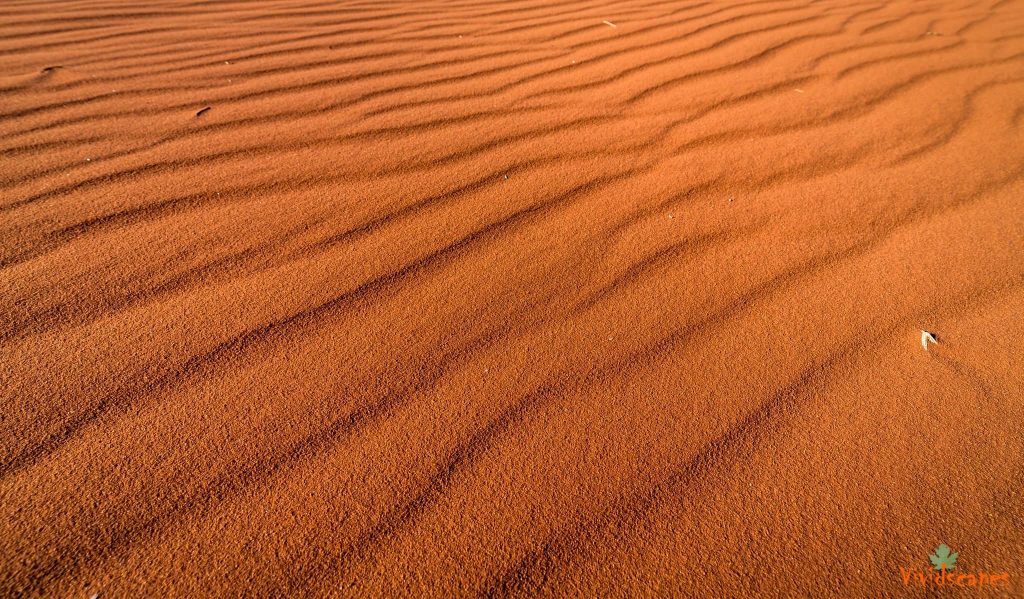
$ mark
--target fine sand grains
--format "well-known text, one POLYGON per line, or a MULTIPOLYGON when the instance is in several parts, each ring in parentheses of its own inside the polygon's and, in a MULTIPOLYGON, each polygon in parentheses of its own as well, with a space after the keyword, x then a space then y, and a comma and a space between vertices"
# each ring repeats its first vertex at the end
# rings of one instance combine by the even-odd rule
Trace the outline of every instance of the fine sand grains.
POLYGON ((512 0, 120 2, 9 0, 0 13, 0 596, 242 596, 903 596, 929 593, 900 570, 930 568, 929 554, 942 543, 958 554, 957 572, 1009 574, 1009 596, 1022 591, 1024 428, 1024 123, 1024 5, 1019 0, 851 1, 512 0))

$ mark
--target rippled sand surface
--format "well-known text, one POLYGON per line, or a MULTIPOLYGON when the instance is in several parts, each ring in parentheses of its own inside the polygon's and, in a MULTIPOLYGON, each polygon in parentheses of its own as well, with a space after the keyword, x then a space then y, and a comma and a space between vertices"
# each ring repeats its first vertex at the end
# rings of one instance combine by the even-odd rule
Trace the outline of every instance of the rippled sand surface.
POLYGON ((469 596, 473 595, 886 596, 922 593, 905 585, 899 568, 931 568, 927 555, 942 542, 959 552, 959 571, 1010 572, 1010 594, 1021 592, 1024 563, 1024 8, 1023 0, 689 0, 202 1, 6 0, 0 7, 0 590, 4 596, 469 596), (922 349, 922 329, 939 340, 922 349))

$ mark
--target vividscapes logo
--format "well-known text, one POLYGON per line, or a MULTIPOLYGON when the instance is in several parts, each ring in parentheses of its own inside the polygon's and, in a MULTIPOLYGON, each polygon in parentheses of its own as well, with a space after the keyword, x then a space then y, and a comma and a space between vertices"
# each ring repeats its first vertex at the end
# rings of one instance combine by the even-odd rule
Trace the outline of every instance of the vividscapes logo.
POLYGON ((967 571, 957 570, 956 566, 959 553, 954 551, 945 544, 940 544, 928 558, 933 568, 929 569, 918 567, 905 568, 900 566, 900 573, 903 584, 909 587, 914 586, 924 588, 932 587, 937 588, 952 587, 975 588, 993 588, 1010 589, 1010 576, 1008 572, 967 571))

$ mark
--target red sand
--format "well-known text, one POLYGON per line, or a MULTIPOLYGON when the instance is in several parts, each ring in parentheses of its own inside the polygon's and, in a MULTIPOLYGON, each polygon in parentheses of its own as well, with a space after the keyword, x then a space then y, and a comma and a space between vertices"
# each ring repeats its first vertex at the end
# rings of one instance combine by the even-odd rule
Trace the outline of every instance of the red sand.
POLYGON ((302 0, 129 2, 9 0, 0 5, 0 525, 0 595, 55 597, 542 594, 546 595, 887 596, 931 593, 903 581, 900 568, 930 570, 929 553, 942 542, 958 551, 957 573, 1009 573, 988 595, 1024 595, 1024 4, 1022 0, 962 1, 439 0, 387 2, 302 0), (920 330, 935 332, 940 344, 921 349, 920 330))

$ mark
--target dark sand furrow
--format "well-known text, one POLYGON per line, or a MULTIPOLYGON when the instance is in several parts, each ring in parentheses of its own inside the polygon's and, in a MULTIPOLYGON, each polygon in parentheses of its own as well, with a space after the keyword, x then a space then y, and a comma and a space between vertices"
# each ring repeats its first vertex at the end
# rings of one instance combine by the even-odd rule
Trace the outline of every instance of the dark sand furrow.
MULTIPOLYGON (((450 67, 453 63, 447 59, 434 62, 367 73, 355 73, 347 76, 324 79, 288 86, 243 92, 227 96, 204 94, 205 100, 198 100, 166 106, 141 109, 135 107, 129 112, 106 113, 94 114, 84 117, 61 120, 18 133, 41 131, 57 126, 79 124, 103 118, 131 116, 155 116, 178 112, 202 102, 224 106, 239 102, 277 96, 290 93, 315 91, 323 88, 405 74, 415 73, 440 67, 450 67)), ((107 92, 81 99, 40 106, 2 114, 0 118, 11 119, 89 105, 116 98, 140 98, 164 95, 168 92, 181 91, 203 92, 209 90, 218 90, 221 86, 212 83, 201 86, 193 85, 181 88, 130 90, 107 92)), ((552 58, 546 57, 524 61, 510 66, 491 67, 464 76, 431 82, 434 84, 461 80, 501 72, 507 69, 530 65, 552 58)), ((513 54, 506 50, 466 58, 456 64, 471 64, 513 54)), ((409 89, 407 85, 386 90, 378 90, 373 97, 380 94, 409 89)), ((329 61, 325 66, 346 64, 346 61, 329 61)), ((246 73, 240 73, 238 77, 244 77, 246 73)))
POLYGON ((899 63, 910 59, 928 56, 929 57, 938 58, 948 53, 955 56, 957 54, 956 50, 961 48, 967 43, 962 40, 957 40, 937 48, 927 48, 876 59, 864 61, 842 69, 836 72, 835 77, 837 80, 845 78, 855 73, 867 70, 880 65, 895 63, 899 63))
MULTIPOLYGON (((189 128, 187 132, 179 133, 177 139, 198 133, 222 130, 244 125, 263 124, 293 120, 299 117, 336 111, 398 92, 416 90, 470 80, 482 75, 501 73, 508 69, 537 64, 551 59, 549 56, 521 61, 511 67, 500 65, 469 74, 450 77, 425 83, 419 82, 366 92, 354 97, 332 102, 302 111, 290 110, 286 112, 258 116, 189 128)), ((237 94, 228 98, 214 98, 203 101, 193 100, 172 106, 142 110, 133 110, 131 114, 156 116, 180 112, 184 118, 188 111, 204 104, 218 104, 283 95, 300 91, 307 92, 346 82, 346 77, 342 77, 266 90, 237 94)), ((18 135, 43 132, 54 128, 124 117, 125 113, 115 113, 77 117, 37 126, 16 132, 18 135)))
MULTIPOLYGON (((858 244, 839 254, 816 257, 795 268, 788 270, 753 288, 740 297, 685 328, 640 351, 632 353, 617 365, 610 364, 567 379, 571 382, 552 387, 546 386, 537 389, 516 402, 464 445, 451 454, 449 461, 440 468, 425 489, 404 505, 395 509, 357 545, 355 554, 344 553, 342 558, 321 569, 336 569, 355 556, 369 557, 369 552, 377 545, 393 535, 396 529, 407 525, 427 509, 427 504, 436 502, 457 472, 471 469, 471 461, 479 458, 498 437, 514 430, 513 420, 521 420, 528 412, 535 411, 543 404, 542 398, 553 398, 619 375, 630 363, 648 363, 670 351, 677 351, 684 345, 691 344, 745 312, 753 311, 758 303, 765 303, 772 297, 811 278, 827 274, 835 265, 861 257, 883 242, 895 232, 895 226, 866 243, 858 244)), ((742 438, 776 410, 778 401, 796 396, 811 379, 810 374, 826 371, 841 359, 847 359, 870 342, 858 340, 824 361, 813 364, 788 387, 779 392, 775 400, 752 413, 745 420, 751 426, 739 426, 730 437, 742 438)), ((1002 284, 994 289, 977 292, 957 303, 957 307, 987 301, 1008 291, 1002 284)), ((965 205, 964 201, 920 217, 915 212, 911 218, 902 219, 899 228, 965 205)), ((919 319, 916 315, 889 326, 883 333, 872 337, 876 341, 892 334, 907 323, 919 319)), ((710 452, 717 454, 733 441, 711 444, 710 452)), ((976 200, 985 194, 994 191, 995 187, 988 187, 966 201, 976 200)), ((1012 181, 1024 173, 1022 169, 1012 181)), ((510 580, 517 580, 514 572, 510 580)))
MULTIPOLYGON (((888 223, 878 223, 876 233, 840 251, 819 255, 785 270, 768 280, 753 287, 748 294, 734 302, 709 319, 709 323, 719 323, 738 310, 749 309, 751 304, 760 303, 805 280, 831 270, 834 266, 863 256, 883 242, 895 232, 911 225, 972 203, 1015 182, 1024 177, 1024 167, 1002 179, 980 187, 975 193, 965 198, 945 201, 922 207, 916 206, 888 218, 888 223)), ((669 334, 658 340, 634 359, 638 362, 645 362, 675 351, 679 345, 687 342, 694 332, 687 330, 669 334)))
POLYGON ((973 19, 969 20, 953 32, 953 35, 959 36, 963 35, 978 26, 990 20, 994 17, 999 16, 995 11, 999 4, 999 2, 997 2, 984 13, 973 19))
MULTIPOLYGON (((670 78, 655 85, 646 87, 642 90, 626 99, 625 104, 632 105, 648 99, 658 94, 663 94, 683 85, 692 83, 697 80, 712 75, 727 74, 737 70, 756 66, 777 55, 783 51, 811 41, 833 38, 844 32, 841 27, 828 32, 820 33, 813 33, 791 37, 785 41, 771 46, 735 62, 725 65, 670 78)), ((591 86, 586 86, 575 91, 582 91, 591 86)))
MULTIPOLYGON (((267 122, 265 121, 258 121, 261 122, 267 122)), ((184 106, 181 106, 181 108, 184 108, 184 106)))
MULTIPOLYGON (((892 87, 885 89, 862 103, 821 115, 812 121, 784 125, 767 130, 762 127, 745 131, 732 131, 694 140, 684 145, 672 149, 671 154, 679 156, 696 149, 706 149, 712 146, 768 135, 781 135, 799 131, 808 131, 859 117, 868 113, 883 102, 891 101, 894 95, 935 77, 959 71, 973 69, 974 65, 948 67, 918 74, 892 87)), ((35 251, 51 251, 62 244, 98 227, 110 225, 121 226, 163 216, 184 209, 193 208, 214 200, 208 194, 175 198, 117 214, 98 217, 53 233, 50 246, 42 246, 35 251)), ((130 170, 116 176, 133 177, 149 170, 160 172, 235 156, 237 152, 231 151, 218 156, 201 157, 187 163, 164 165, 153 165, 145 170, 130 170)), ((470 148, 455 156, 444 157, 428 163, 410 166, 401 172, 410 173, 426 168, 431 168, 470 156, 478 152, 470 148)), ((79 188, 79 184, 73 184, 68 187, 27 199, 9 209, 19 208, 24 204, 59 196, 79 188)), ((37 253, 10 257, 0 263, 0 267, 8 267, 38 257, 37 253)), ((658 142, 666 137, 675 127, 690 121, 683 119, 667 126, 656 139, 648 140, 648 144, 658 142)), ((482 144, 479 151, 495 148, 515 140, 509 139, 482 144)), ((811 176, 822 172, 812 161, 806 175, 795 173, 789 176, 811 176)), ((1018 54, 999 61, 991 61, 992 65, 1004 64, 1020 59, 1024 54, 1018 54)), ((542 136, 565 130, 561 125, 535 133, 542 136)), ((93 180, 89 185, 101 185, 108 183, 110 174, 93 180)), ((228 197, 249 191, 244 189, 224 191, 228 197)), ((854 163, 862 157, 853 155, 842 166, 854 163)), ((708 113, 699 112, 691 116, 698 119, 708 113)), ((519 139, 530 139, 534 134, 519 135, 519 139)), ((338 239, 347 239, 350 233, 343 233, 338 239)), ((260 150, 244 150, 258 155, 260 150)), ((736 101, 745 101, 748 97, 741 97, 736 101)), ((531 166, 543 164, 536 160, 531 166)), ((345 178, 330 179, 338 181, 345 178)))
MULTIPOLYGON (((804 408, 807 396, 824 382, 841 364, 851 362, 868 347, 880 343, 925 315, 933 316, 934 312, 929 311, 909 316, 876 332, 850 341, 823 359, 815 358, 784 387, 718 436, 706 443, 690 458, 666 478, 645 489, 618 497, 605 511, 587 516, 583 522, 572 522, 560 535, 540 541, 537 549, 525 555, 516 566, 499 576, 483 594, 487 596, 501 596, 541 593, 547 581, 545 572, 566 562, 581 559, 589 545, 593 543, 598 530, 630 527, 650 516, 658 505, 675 497, 715 469, 724 467, 727 462, 739 460, 762 444, 796 411, 804 408)), ((1022 279, 1009 289, 1004 286, 979 291, 956 301, 950 312, 962 312, 994 301, 1017 289, 1024 283, 1022 279)))
MULTIPOLYGON (((143 37, 159 33, 167 33, 174 30, 171 28, 151 28, 135 31, 110 33, 83 39, 72 40, 75 44, 90 44, 98 42, 109 42, 115 40, 122 42, 127 38, 143 37)), ((66 47, 70 41, 61 40, 51 42, 41 43, 30 45, 20 45, 15 48, 2 48, 3 52, 13 54, 35 52, 42 50, 58 49, 66 47)), ((26 37, 31 37, 33 34, 26 34, 26 37)))
POLYGON ((762 221, 751 226, 747 226, 737 230, 727 230, 712 232, 693 238, 687 238, 671 244, 632 264, 606 284, 581 299, 573 310, 577 312, 585 312, 602 302, 613 299, 624 289, 644 279, 652 277, 675 264, 681 259, 692 256, 699 252, 723 243, 729 243, 753 234, 762 229, 766 223, 762 221))
MULTIPOLYGON (((709 143, 719 144, 768 134, 784 134, 799 130, 811 130, 820 126, 857 117, 866 113, 882 102, 891 100, 894 94, 939 75, 972 68, 972 66, 955 66, 919 74, 891 88, 885 90, 862 104, 821 116, 814 122, 784 126, 768 132, 762 128, 741 132, 731 132, 693 141, 685 146, 674 148, 673 153, 678 155, 695 148, 707 148, 709 143)), ((190 196, 171 200, 118 214, 96 218, 55 233, 49 248, 43 246, 43 251, 50 251, 61 244, 97 227, 109 224, 118 226, 168 214, 186 208, 193 208, 211 199, 203 196, 190 196)), ((23 255, 10 258, 2 264, 7 267, 35 257, 37 255, 23 255)), ((417 167, 405 172, 412 172, 418 168, 427 168, 446 163, 450 160, 459 160, 459 155, 417 167)), ((31 200, 42 199, 74 190, 78 185, 73 186, 31 200)), ((1002 64, 1016 60, 1022 55, 1018 54, 992 64, 1002 64)), ((186 164, 152 167, 157 170, 179 168, 186 164)), ((485 149, 500 146, 501 141, 483 145, 485 149)), ((107 183, 107 176, 94 180, 96 184, 107 183)), ((662 133, 663 138, 677 124, 672 124, 662 133)), ((129 170, 126 176, 135 176, 141 172, 129 170)), ((204 157, 193 162, 200 163, 215 157, 204 157)), ((476 152, 468 150, 461 157, 470 156, 476 152)), ((560 129, 556 127, 549 130, 552 134, 560 129)), ((235 152, 228 152, 225 157, 232 157, 235 152)), ((540 135, 548 134, 542 131, 540 135)))
MULTIPOLYGON (((686 41, 696 35, 731 25, 741 25, 747 20, 758 17, 791 13, 806 13, 806 6, 799 3, 793 3, 786 0, 755 0, 716 8, 707 12, 683 18, 676 18, 688 13, 692 7, 680 8, 665 15, 671 19, 666 22, 630 30, 611 38, 585 40, 569 46, 574 50, 605 46, 610 42, 620 42, 634 37, 643 42, 622 52, 654 49, 680 42, 686 41), (652 43, 645 37, 651 33, 676 30, 680 25, 696 24, 696 27, 675 36, 652 43), (735 10, 755 7, 760 10, 731 15, 735 10), (782 7, 766 10, 761 6, 766 4, 773 5, 781 4, 782 7), (705 22, 711 17, 724 16, 725 18, 705 22)), ((620 56, 621 52, 598 55, 599 58, 620 56)), ((703 7, 703 3, 692 8, 703 7)))
POLYGON ((904 25, 911 18, 923 16, 929 16, 933 14, 932 8, 923 8, 916 10, 912 10, 897 17, 878 22, 868 26, 860 30, 861 35, 871 35, 890 28, 895 25, 904 25))
POLYGON ((881 48, 894 47, 900 48, 907 46, 915 47, 924 44, 933 44, 938 41, 948 44, 960 45, 960 40, 935 40, 925 36, 916 34, 910 37, 902 37, 895 39, 882 41, 878 40, 871 41, 829 51, 816 56, 808 61, 808 67, 812 69, 819 69, 820 65, 825 61, 868 50, 876 50, 881 48))
MULTIPOLYGON (((438 503, 459 474, 472 471, 476 463, 502 438, 513 434, 524 419, 555 399, 618 376, 626 369, 612 365, 605 365, 563 378, 563 383, 543 385, 516 400, 445 457, 426 485, 405 503, 394 508, 356 542, 353 547, 317 566, 314 571, 343 571, 348 563, 354 560, 372 559, 379 546, 394 537, 400 529, 406 528, 438 503)), ((847 361, 866 346, 891 335, 920 317, 913 315, 887 327, 879 334, 853 340, 823 360, 813 356, 809 366, 770 400, 745 416, 741 421, 696 454, 684 468, 673 475, 673 483, 689 481, 718 461, 723 453, 751 435, 758 436, 779 411, 792 409, 803 390, 842 361, 847 361)), ((691 343, 751 308, 752 303, 765 301, 765 291, 757 289, 687 328, 675 350, 683 344, 691 343)), ((984 290, 958 302, 958 306, 988 301, 1007 292, 1005 284, 993 289, 984 290)), ((516 569, 496 583, 485 595, 508 589, 509 585, 523 582, 528 572, 516 569)), ((649 362, 652 353, 664 353, 656 347, 633 355, 623 362, 649 362)), ((565 536, 573 548, 584 530, 574 526, 565 536)), ((523 568, 546 561, 534 554, 523 559, 523 568)), ((772 281, 803 279, 793 272, 772 281)), ((861 250, 838 259, 846 261, 867 253, 861 250)), ((612 521, 622 511, 614 510, 604 517, 612 521)), ((548 540, 543 551, 550 552, 555 542, 548 540)), ((782 288, 777 283, 772 293, 782 288)), ((650 493, 657 494, 660 484, 650 493)), ((1024 281, 1018 277, 1017 288, 1024 281)))
MULTIPOLYGON (((847 122, 869 113, 884 103, 896 101, 899 95, 916 86, 950 74, 978 69, 978 64, 945 67, 917 74, 894 85, 869 95, 855 103, 828 112, 824 112, 807 121, 791 124, 783 124, 776 127, 729 131, 690 141, 673 149, 674 154, 679 155, 694 148, 704 146, 709 142, 718 144, 769 135, 779 135, 797 132, 811 132, 836 123, 847 122)), ((999 66, 1016 62, 1024 58, 1024 52, 1002 60, 993 60, 987 66, 999 66)))
MULTIPOLYGON (((721 44, 728 43, 720 40, 683 56, 673 56, 663 59, 646 61, 599 81, 558 88, 543 88, 542 92, 526 96, 531 99, 540 98, 585 90, 619 81, 628 76, 656 67, 679 61, 687 56, 713 51, 721 44)), ((542 71, 507 83, 491 90, 468 96, 474 98, 487 97, 513 90, 560 74, 564 74, 578 67, 570 64, 557 67, 547 71, 542 71)), ((403 109, 427 107, 463 99, 467 96, 463 95, 394 104, 384 108, 368 111, 368 115, 375 116, 403 109)), ((613 51, 585 60, 588 66, 626 54, 646 50, 657 47, 656 43, 644 48, 631 48, 613 51)), ((808 17, 809 20, 819 20, 819 17, 808 17)), ((789 24, 782 24, 779 28, 785 28, 789 24)), ((746 37, 748 33, 735 34, 746 37)), ((683 34, 683 39, 690 34, 683 34)), ((773 30, 769 27, 765 31, 773 30)))
MULTIPOLYGON (((894 166, 898 166, 940 150, 947 146, 951 141, 964 132, 967 123, 977 116, 977 110, 976 106, 979 96, 993 90, 997 90, 1005 86, 1018 85, 1024 81, 1024 77, 1012 77, 1006 79, 986 82, 968 92, 963 98, 961 111, 956 117, 950 120, 945 131, 933 140, 929 141, 914 149, 909 151, 893 160, 890 164, 894 166)), ((1023 104, 1020 110, 1024 110, 1023 104)))
MULTIPOLYGON (((645 50, 683 40, 694 34, 713 29, 723 25, 732 24, 745 18, 798 10, 788 8, 731 17, 722 21, 709 24, 683 34, 679 37, 660 42, 656 45, 650 45, 639 48, 632 48, 628 50, 610 52, 588 59, 588 64, 614 57, 628 51, 645 50)), ((263 92, 255 92, 251 95, 235 96, 224 98, 212 98, 210 102, 217 102, 222 104, 241 100, 250 99, 283 93, 288 93, 307 90, 349 81, 345 78, 333 80, 322 80, 288 88, 267 90, 263 92)), ((505 91, 514 87, 534 80, 535 76, 531 76, 525 79, 521 79, 509 85, 502 87, 494 91, 505 91)), ((141 114, 161 114, 188 107, 179 105, 166 107, 157 112, 142 112, 141 114)), ((566 67, 560 67, 553 70, 538 74, 537 76, 545 76, 564 71, 566 67)), ((363 77, 377 77, 390 74, 389 72, 367 74, 363 77)), ((79 121, 61 121, 60 125, 72 124, 79 121)), ((364 99, 372 99, 382 93, 376 93, 364 99)), ((517 66, 527 66, 536 62, 530 61, 517 66)), ((757 5, 765 2, 761 1, 748 3, 750 5, 757 5)), ((408 88, 396 88, 388 91, 400 91, 408 88)), ((552 60, 551 56, 537 61, 552 60)), ((753 31, 742 34, 746 36, 758 31, 753 31)), ((91 98, 80 102, 92 102, 91 98)), ((104 94, 100 99, 108 97, 104 94)), ((327 108, 334 109, 335 105, 327 108)), ((93 119, 98 117, 89 117, 93 119)))
MULTIPOLYGON (((105 172, 87 179, 79 180, 52 191, 34 195, 4 207, 0 207, 0 211, 17 208, 56 197, 83 188, 109 184, 121 179, 130 180, 142 175, 175 171, 186 168, 200 166, 210 167, 219 162, 227 162, 242 156, 262 157, 285 154, 297 150, 313 148, 336 149, 355 141, 377 141, 431 131, 439 128, 465 124, 506 115, 506 110, 488 110, 428 121, 340 134, 329 138, 307 139, 287 142, 261 143, 192 157, 149 163, 138 166, 105 172)), ((115 155, 108 155, 84 165, 76 164, 77 169, 93 168, 114 158, 126 157, 195 135, 197 131, 210 133, 211 129, 220 132, 230 132, 243 126, 237 122, 221 123, 202 130, 191 130, 165 136, 147 147, 131 149, 115 155)), ((30 183, 55 172, 68 172, 70 167, 61 165, 44 171, 13 179, 0 187, 7 188, 30 183)), ((529 133, 507 138, 510 142, 565 131, 557 126, 549 126, 529 133)), ((516 108, 517 113, 525 116, 533 112, 543 112, 545 107, 516 108)), ((588 122, 611 121, 610 117, 595 117, 588 122)), ((369 172, 368 176, 375 176, 381 173, 369 172)), ((466 150, 465 155, 474 153, 466 150)))
POLYGON ((322 223, 322 218, 283 232, 280 236, 266 239, 254 246, 224 256, 169 276, 161 273, 152 280, 134 281, 132 287, 122 287, 117 295, 106 296, 102 305, 85 307, 82 301, 52 305, 46 310, 26 313, 23 319, 10 315, 0 328, 0 345, 29 336, 42 334, 60 327, 77 327, 91 325, 102 319, 114 316, 139 304, 156 301, 172 295, 186 293, 199 286, 229 279, 269 268, 281 262, 274 255, 284 246, 322 223))
MULTIPOLYGON (((587 192, 596 190, 627 178, 635 172, 628 172, 594 179, 552 199, 517 210, 510 215, 473 232, 442 248, 386 274, 350 289, 329 300, 283 318, 265 323, 219 343, 205 354, 190 357, 181 364, 148 381, 134 381, 135 385, 145 385, 152 391, 164 389, 177 385, 200 372, 216 369, 218 363, 230 362, 238 356, 263 344, 276 342, 290 334, 301 334, 301 329, 317 326, 320 319, 339 313, 355 302, 376 295, 390 292, 421 273, 440 268, 477 249, 479 245, 493 243, 517 228, 536 220, 587 192)), ((0 463, 0 479, 24 469, 52 454, 85 427, 100 419, 121 414, 131 406, 130 399, 138 390, 122 390, 101 399, 88 411, 70 418, 70 422, 41 442, 0 463)))
MULTIPOLYGON (((9 268, 52 252, 68 242, 99 231, 137 224, 215 203, 229 202, 256 192, 282 192, 302 188, 310 184, 308 178, 276 181, 273 185, 261 184, 226 189, 221 192, 207 192, 156 200, 144 205, 94 217, 51 232, 46 241, 38 244, 29 252, 9 256, 0 261, 0 268, 9 268)), ((362 178, 401 174, 409 174, 434 168, 500 147, 506 143, 547 136, 588 123, 569 123, 519 135, 519 140, 500 140, 486 143, 476 148, 467 148, 455 156, 447 156, 424 163, 413 163, 403 170, 366 174, 362 178)), ((353 236, 361 234, 422 207, 428 206, 451 195, 446 192, 372 220, 349 231, 345 231, 325 241, 324 248, 353 236)), ((455 195, 469 190, 497 184, 500 175, 518 173, 524 170, 562 161, 565 157, 556 155, 515 164, 481 178, 457 191, 455 195)), ((20 204, 0 209, 0 213, 6 210, 15 210, 30 203, 58 197, 69 192, 82 190, 83 184, 74 184, 67 188, 29 198, 20 204)), ((169 172, 188 165, 153 165, 119 175, 128 178, 152 172, 169 172)), ((318 177, 319 182, 344 182, 352 178, 343 174, 330 177, 318 177)), ((610 155, 617 153, 609 151, 595 151, 587 153, 576 153, 576 158, 610 155)), ((86 186, 106 186, 112 177, 106 176, 91 180, 86 186)), ((225 157, 234 158, 240 152, 230 151, 225 157)), ((592 122, 601 122, 601 117, 595 117, 592 122)), ((196 164, 204 164, 207 160, 197 160, 196 164)))
MULTIPOLYGON (((415 218, 421 211, 450 202, 466 195, 497 185, 500 180, 499 173, 495 172, 459 188, 423 198, 339 233, 328 236, 290 252, 275 260, 267 261, 261 270, 296 260, 313 257, 334 247, 370 236, 384 227, 406 218, 415 218)), ((843 170, 862 160, 863 154, 847 154, 842 161, 831 160, 824 169, 820 158, 808 165, 773 172, 762 180, 745 184, 746 189, 754 189, 769 184, 822 176, 826 173, 843 170)), ((627 219, 614 224, 611 230, 613 236, 651 215, 676 205, 700 190, 708 190, 712 184, 706 183, 658 203, 647 209, 639 211, 627 219)), ((191 276, 178 280, 182 285, 162 286, 153 292, 134 295, 129 303, 113 304, 115 310, 127 308, 135 303, 151 299, 160 293, 180 293, 188 288, 189 283, 208 282, 207 276, 211 271, 205 267, 194 270, 191 276)), ((562 160, 557 157, 512 165, 503 171, 517 178, 528 176, 528 169, 534 169, 562 160)), ((64 242, 95 231, 99 223, 91 222, 88 227, 75 226, 64 242)), ((191 198, 190 202, 173 204, 176 211, 183 206, 194 209, 199 198, 191 198)), ((26 333, 25 329, 15 329, 8 335, 0 335, 0 340, 26 333)), ((143 222, 133 219, 138 216, 153 217, 152 213, 134 213, 132 222, 143 222)), ((227 258, 228 264, 238 265, 234 258, 227 258)), ((93 319, 108 316, 109 312, 91 317, 93 319)), ((109 220, 109 224, 124 226, 121 222, 109 220)), ((44 315, 34 315, 35 319, 48 320, 44 315)), ((228 198, 219 198, 219 203, 230 199, 231 193, 228 198)), ((46 331, 46 326, 33 332, 46 331)), ((700 146, 707 140, 702 140, 695 145, 700 146)), ((587 299, 586 304, 596 303, 587 299)), ((583 156, 577 152, 576 158, 583 156)))
MULTIPOLYGON (((252 488, 267 484, 269 480, 308 461, 337 444, 384 419, 414 397, 427 391, 447 373, 467 362, 473 354, 499 342, 512 332, 511 325, 487 332, 443 356, 435 357, 429 366, 416 369, 431 373, 408 384, 408 388, 395 389, 378 400, 362 405, 330 422, 325 427, 285 448, 276 456, 225 472, 201 488, 190 489, 188 496, 176 498, 160 512, 146 514, 142 521, 128 523, 112 532, 104 546, 91 555, 91 560, 99 561, 123 553, 131 546, 157 536, 163 531, 174 526, 186 517, 201 518, 229 499, 243 494, 252 488)), ((45 582, 57 576, 73 575, 79 569, 88 567, 89 562, 75 562, 71 571, 57 559, 36 565, 33 577, 34 591, 43 592, 45 582)))

